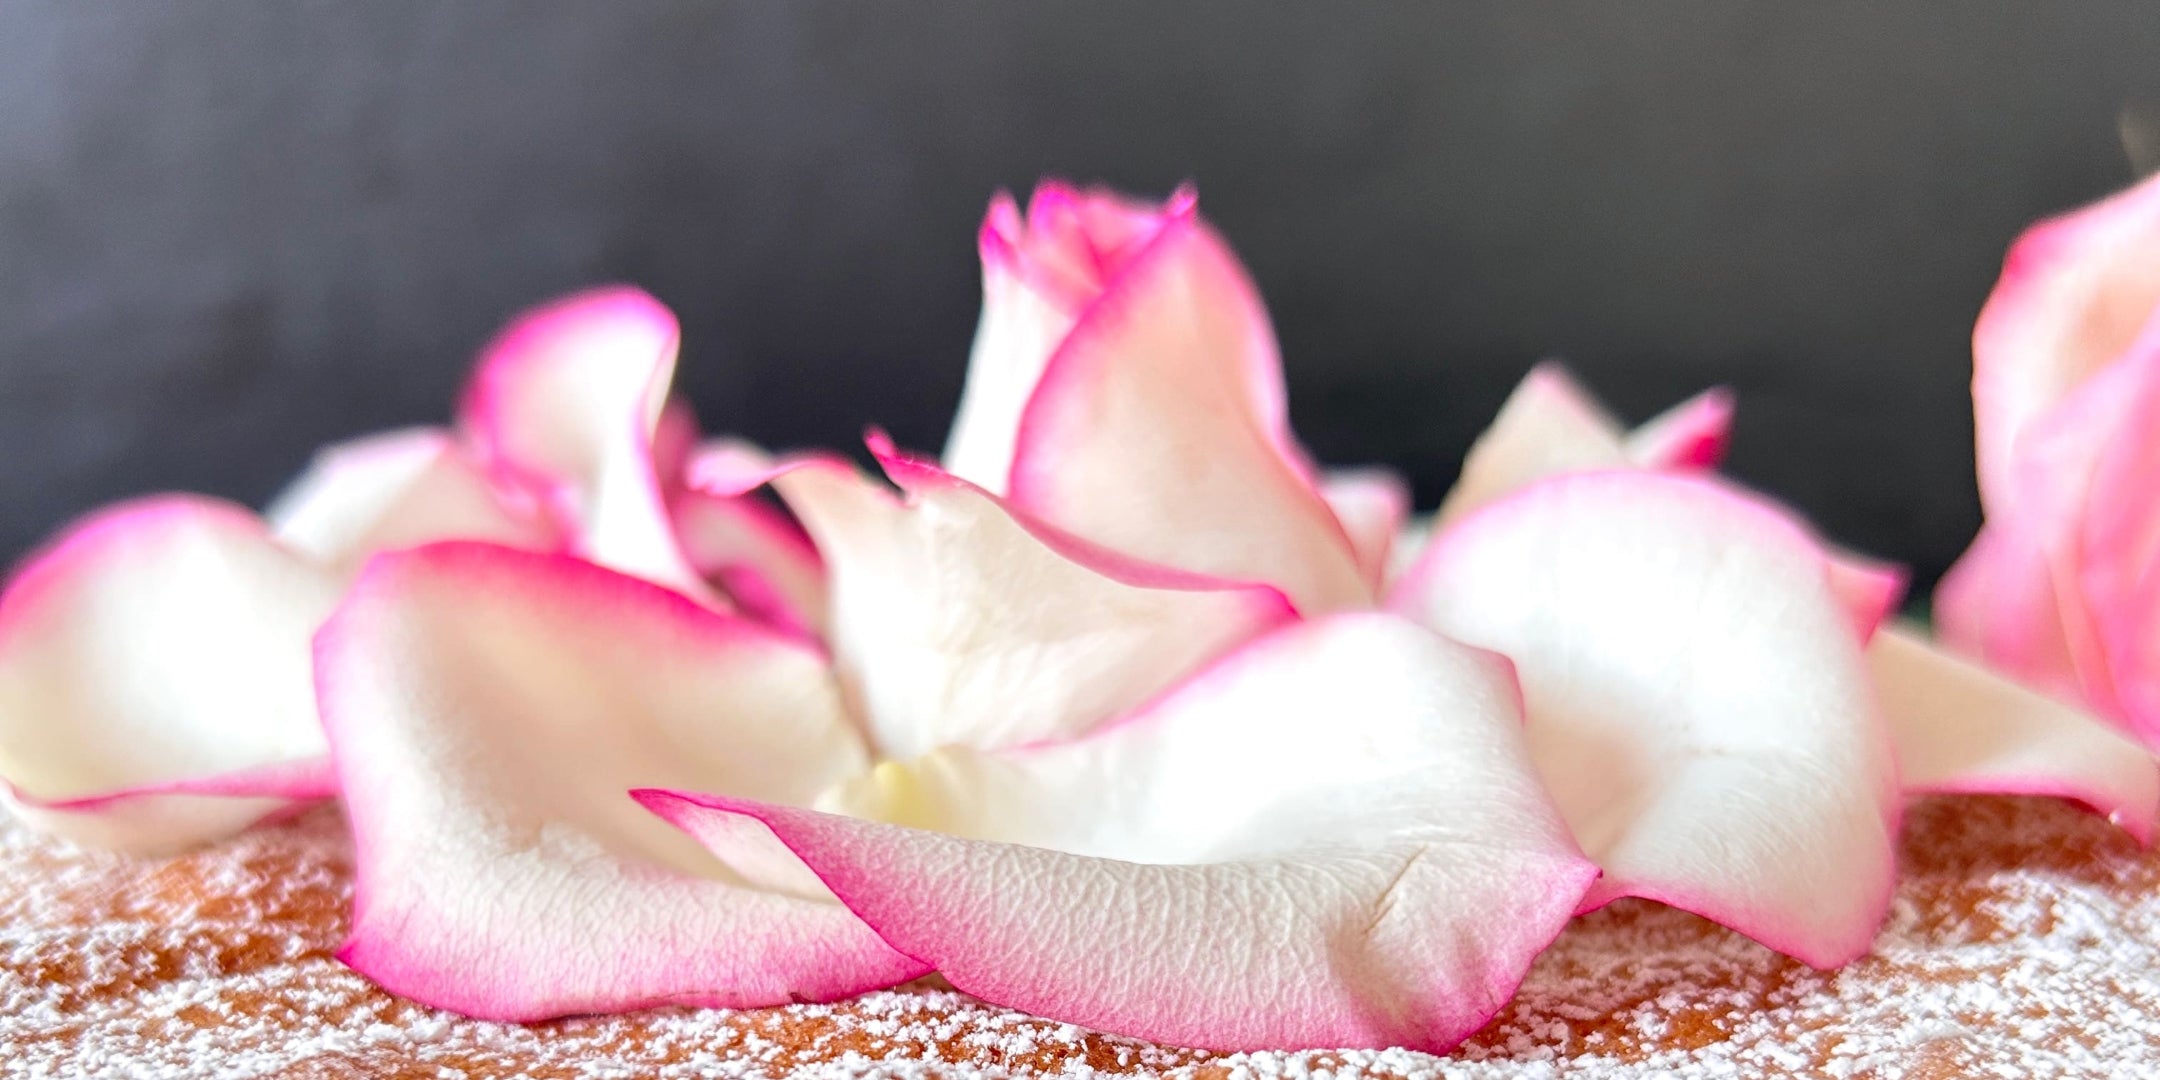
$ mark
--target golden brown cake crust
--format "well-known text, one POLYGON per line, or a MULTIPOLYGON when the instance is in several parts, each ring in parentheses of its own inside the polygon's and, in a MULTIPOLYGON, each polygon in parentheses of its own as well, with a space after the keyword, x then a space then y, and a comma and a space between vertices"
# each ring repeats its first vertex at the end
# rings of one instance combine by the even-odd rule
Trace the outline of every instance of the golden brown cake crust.
POLYGON ((336 812, 325 810, 177 860, 146 861, 72 851, 0 818, 0 1058, 10 1074, 133 1077, 345 1077, 946 1076, 1161 1074, 1227 1078, 1309 1074, 1492 1077, 1903 1077, 2160 1075, 2160 864, 2104 822, 2042 799, 1925 800, 1909 814, 1899 898, 1873 955, 1837 973, 1814 972, 1688 915, 1631 900, 1577 921, 1496 1021, 1449 1058, 1405 1052, 1217 1055, 1151 1046, 1005 1011, 928 983, 835 1005, 740 1011, 665 1010, 522 1027, 472 1022, 384 995, 335 961, 349 889, 349 858, 336 812))

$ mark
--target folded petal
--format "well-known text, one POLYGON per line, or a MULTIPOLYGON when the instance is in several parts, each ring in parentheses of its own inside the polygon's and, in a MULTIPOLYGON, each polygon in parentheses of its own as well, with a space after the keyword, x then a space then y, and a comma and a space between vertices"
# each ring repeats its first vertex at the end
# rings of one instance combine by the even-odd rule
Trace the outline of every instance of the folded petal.
POLYGON ((1281 588, 1308 614, 1368 604, 1373 593, 1349 539, 1316 489, 1310 466, 1289 433, 1276 345, 1259 296, 1225 244, 1198 219, 1188 195, 1172 202, 1163 224, 1094 299, 1046 365, 1020 416, 1008 492, 1015 505, 1064 530, 1146 561, 1233 580, 1263 581, 1281 588))
POLYGON ((2013 509, 2016 465, 2025 431, 2086 381, 2141 340, 2160 346, 2160 324, 2153 319, 2160 306, 2160 259, 2152 255, 2160 241, 2160 178, 2151 179, 2092 205, 2033 226, 2010 249, 1999 280, 1976 324, 1973 341, 1976 444, 1982 501, 1991 517, 2013 509))
POLYGON ((22 566, 0 602, 0 773, 20 814, 46 830, 90 845, 165 852, 230 834, 297 801, 328 793, 303 781, 325 750, 314 711, 308 637, 335 603, 341 578, 280 545, 252 513, 222 501, 189 496, 159 496, 118 504, 75 524, 22 566))
POLYGON ((1059 263, 1032 255, 1024 245, 1027 229, 1009 195, 1000 192, 978 234, 985 300, 968 362, 967 379, 944 454, 945 466, 953 473, 992 491, 1005 491, 1021 414, 1048 360, 1097 290, 1061 271, 1059 263))
POLYGON ((882 756, 910 757, 953 742, 991 748, 1076 735, 1141 704, 1202 664, 1296 615, 1280 592, 1147 565, 1080 541, 1013 510, 1004 501, 925 462, 898 454, 880 434, 871 442, 890 478, 906 492, 905 502, 837 458, 801 458, 778 469, 772 482, 814 537, 829 566, 832 616, 829 633, 837 667, 882 756))
POLYGON ((1903 786, 1908 792, 2045 795, 2076 800, 2103 814, 2144 843, 2150 843, 2160 806, 2160 774, 2149 751, 2101 720, 2029 690, 1933 647, 1914 630, 1891 626, 1878 636, 1867 652, 1879 699, 1894 737, 1903 786))
POLYGON ((1435 523, 1441 527, 1540 478, 1571 472, 1626 467, 1673 470, 1712 468, 1721 460, 1729 435, 1734 403, 1729 390, 1710 389, 1667 411, 1632 432, 1626 432, 1560 362, 1548 360, 1532 368, 1468 452, 1458 480, 1441 504, 1435 523))
POLYGON ((1020 418, 1048 360, 1084 312, 1169 218, 1164 209, 1131 202, 1102 191, 1078 191, 1058 181, 1044 181, 1036 190, 1025 219, 1008 193, 995 196, 978 235, 983 272, 984 304, 968 367, 967 381, 944 456, 945 467, 954 474, 996 494, 1006 491, 1020 418))
POLYGON ((699 839, 729 836, 744 815, 764 822, 897 949, 926 961, 962 990, 1008 1006, 1128 1035, 1208 1048, 1448 1047, 1481 1025, 1509 998, 1531 961, 1563 926, 1593 875, 1531 773, 1506 664, 1385 615, 1363 614, 1295 624, 1238 651, 1142 712, 1078 741, 991 752, 953 748, 909 764, 888 764, 829 803, 912 827, 707 795, 641 792, 643 803, 699 839))
POLYGON ((483 470, 471 461, 449 432, 430 428, 415 428, 361 437, 320 450, 308 470, 289 485, 264 514, 279 540, 343 576, 349 576, 372 553, 448 538, 483 540, 543 550, 558 542, 548 521, 500 497, 483 470))
POLYGON ((701 787, 787 803, 801 802, 867 763, 820 653, 794 638, 702 607, 680 595, 578 560, 476 544, 442 544, 374 560, 316 640, 320 703, 355 837, 356 879, 352 932, 340 958, 394 993, 482 1018, 523 1020, 668 1002, 744 1006, 831 999, 920 975, 923 967, 890 951, 772 839, 753 827, 700 847, 643 812, 624 793, 651 784, 701 787))
POLYGON ((803 528, 763 497, 749 492, 771 473, 774 460, 763 451, 738 441, 726 440, 705 444, 690 458, 685 485, 674 495, 672 511, 679 543, 692 568, 719 587, 740 611, 773 625, 813 637, 823 635, 827 620, 827 584, 822 557, 803 528))
POLYGON ((1489 427, 1471 444, 1458 480, 1442 502, 1435 525, 1443 528, 1477 509, 1548 475, 1629 465, 1620 427, 1558 361, 1546 361, 1535 366, 1512 392, 1489 427))
POLYGON ((1888 905, 1899 802, 1890 742, 1874 708, 1856 636, 1830 585, 1823 550, 1780 510, 1714 482, 1650 472, 1608 472, 1549 478, 1483 510, 1438 536, 1396 592, 1393 606, 1464 642, 1500 652, 1514 661, 1523 688, 1533 755, 1577 838, 1606 871, 1588 904, 1639 895, 1702 914, 1811 964, 1834 967, 1865 952, 1888 905))
POLYGON ((464 396, 459 422, 483 462, 502 479, 538 493, 577 553, 600 564, 659 583, 705 601, 720 602, 684 558, 669 517, 661 459, 674 449, 688 450, 679 418, 669 419, 666 409, 679 332, 671 312, 640 290, 620 286, 580 293, 519 317, 487 348, 464 396))
POLYGON ((1320 492, 1350 540, 1358 562, 1376 595, 1384 586, 1396 539, 1410 518, 1411 494, 1407 481, 1398 473, 1380 466, 1357 469, 1330 470, 1321 477, 1320 492))

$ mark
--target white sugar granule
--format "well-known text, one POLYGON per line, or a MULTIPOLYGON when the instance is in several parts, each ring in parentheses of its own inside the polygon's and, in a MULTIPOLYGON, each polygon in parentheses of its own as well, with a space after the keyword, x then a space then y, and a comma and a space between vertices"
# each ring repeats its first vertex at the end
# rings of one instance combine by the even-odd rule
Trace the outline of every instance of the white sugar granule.
POLYGON ((28 1077, 565 1078, 974 1078, 1143 1075, 1209 1080, 1345 1080, 1363 1076, 1472 1080, 1821 1077, 1873 1079, 2160 1077, 2160 858, 2138 851, 2102 822, 2048 802, 2004 798, 1924 802, 1910 816, 1901 891, 1872 956, 1839 972, 1815 972, 1678 912, 1630 901, 1581 920, 1537 965, 1514 1003, 1472 1041, 1445 1058, 1404 1050, 1216 1055, 1158 1047, 993 1007, 931 981, 842 1003, 759 1010, 668 1010, 522 1026, 475 1022, 387 997, 333 960, 349 892, 349 856, 337 816, 319 811, 292 825, 263 828, 216 850, 162 863, 75 852, 0 820, 0 1073, 28 1077))

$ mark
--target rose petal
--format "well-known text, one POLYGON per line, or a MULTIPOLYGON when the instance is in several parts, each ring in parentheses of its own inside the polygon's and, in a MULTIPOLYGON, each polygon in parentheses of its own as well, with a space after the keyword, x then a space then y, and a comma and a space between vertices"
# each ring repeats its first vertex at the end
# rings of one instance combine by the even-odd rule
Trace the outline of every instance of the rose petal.
MULTIPOLYGON (((2154 497, 2160 490, 2160 341, 2134 350, 2075 393, 2063 408, 2079 423, 2113 422, 2112 428, 2085 442, 2093 455, 2089 486, 2074 534, 2062 527, 2043 534, 2076 549, 2074 565, 2054 559, 2056 587, 2062 590, 2064 570, 2075 574, 2074 588, 2082 609, 2091 613, 2089 629, 2102 653, 2114 715, 2128 722, 2149 744, 2160 745, 2160 651, 2155 651, 2154 625, 2160 614, 2160 504, 2154 497), (2091 392, 2110 395, 2101 419, 2083 401, 2091 392)), ((2048 477, 2024 474, 2029 482, 2069 483, 2076 473, 2067 469, 2048 477)), ((2041 443, 2058 417, 2050 416, 2028 428, 2041 443)), ((2089 664, 2079 669, 2086 674, 2087 698, 2104 708, 2109 699, 2093 693, 2089 664)))
POLYGON ((2153 178, 2092 205, 2033 226, 2010 249, 1999 280, 1976 324, 1973 341, 1976 444, 1982 501, 1991 517, 2015 509, 2016 463, 2027 428, 2047 414, 2089 378, 2142 340, 2160 345, 2160 325, 2153 317, 2160 304, 2160 261, 2150 254, 2160 242, 2160 178, 2153 178))
POLYGON ((336 780, 327 756, 317 756, 214 775, 162 781, 82 797, 47 800, 0 782, 0 807, 32 827, 83 846, 148 855, 169 854, 235 834, 259 823, 275 821, 311 803, 337 796, 336 780))
POLYGON ((1332 470, 1322 476, 1320 492, 1351 541, 1358 562, 1376 594, 1383 588, 1395 542, 1410 516, 1411 496, 1409 485, 1400 474, 1382 467, 1332 470))
POLYGON ((1708 481, 1650 472, 1610 472, 1548 478, 1438 535, 1391 603, 1452 637, 1511 657, 1524 689, 1533 755, 1576 835, 1607 872, 1588 903, 1639 895, 1702 914, 1810 964, 1834 967, 1865 952, 1888 904, 1899 801, 1889 739, 1875 711, 1856 640, 1828 583, 1823 552, 1804 531, 1771 506, 1708 481))
MULTIPOLYGON (((1047 179, 1039 183, 1030 200, 1024 232, 1008 228, 1005 233, 1019 249, 1028 269, 1057 274, 1088 298, 1102 291, 1162 226, 1170 208, 1126 199, 1103 189, 1080 190, 1061 180, 1047 179)), ((994 211, 990 224, 1009 227, 1015 219, 994 211)), ((1182 192, 1172 198, 1171 207, 1190 195, 1182 192)))
POLYGON ((660 457, 687 447, 680 420, 664 422, 678 339, 677 322, 663 305, 638 289, 619 287, 583 292, 521 316, 487 347, 460 409, 461 426, 485 463, 504 479, 539 493, 578 554, 606 566, 662 584, 709 603, 721 603, 685 559, 669 517, 660 457))
POLYGON ((1932 647, 1914 630, 1891 627, 1878 636, 1867 652, 1880 701, 1895 738, 1902 783, 1908 792, 2045 795, 2076 800, 2105 815, 2145 844, 2150 842, 2160 806, 2160 773, 2148 751, 2105 723, 1932 647))
POLYGON ((1715 469, 1722 461, 1729 446, 1735 403, 1731 390, 1722 387, 1709 389, 1667 410, 1628 433, 1624 440, 1627 459, 1649 469, 1715 469))
POLYGON ((1162 226, 1086 310, 1046 366, 1026 406, 1015 442, 1009 493, 1015 506, 1076 535, 1146 561, 1233 580, 1260 581, 1280 587, 1307 614, 1369 604, 1373 592, 1347 536, 1313 485, 1310 468, 1289 433, 1274 339, 1258 295, 1229 250, 1197 217, 1189 197, 1174 201, 1162 226))
POLYGON ((293 785, 293 772, 324 754, 310 683, 308 637, 336 600, 340 579, 279 545, 251 512, 225 502, 190 496, 158 496, 120 504, 83 519, 23 565, 0 603, 0 770, 20 814, 47 831, 88 844, 142 851, 170 851, 236 832, 297 799, 320 797, 322 790, 293 785))
MULTIPOLYGON (((1722 457, 1728 441, 1734 405, 1731 393, 1721 387, 1703 392, 1623 435, 1619 425, 1559 362, 1547 361, 1532 369, 1467 456, 1461 477, 1434 518, 1437 528, 1543 478, 1571 473, 1632 467, 1668 471, 1712 469, 1722 457)), ((1903 598, 1908 578, 1903 567, 1840 549, 1830 552, 1830 581, 1863 643, 1903 598)))
POLYGON ((1136 706, 1207 661, 1296 614, 1279 592, 1146 565, 1079 541, 1013 510, 1002 500, 927 463, 898 454, 880 434, 870 440, 888 475, 907 492, 906 502, 836 459, 800 459, 781 467, 772 482, 814 536, 830 567, 832 597, 830 634, 838 669, 883 756, 909 757, 952 742, 991 748, 1075 735, 1136 706))
POLYGON ((1164 213, 1099 192, 1081 193, 1053 180, 1039 186, 1024 220, 1009 194, 996 195, 977 237, 983 269, 984 304, 968 367, 967 381, 943 458, 948 471, 996 494, 1006 491, 1020 418, 1049 359, 1087 307, 1164 223, 1164 213))
POLYGON ((373 553, 451 537, 493 541, 513 546, 547 550, 558 543, 548 522, 505 503, 479 467, 470 461, 448 432, 430 428, 415 428, 362 437, 321 449, 308 470, 288 486, 264 514, 277 538, 342 576, 349 576, 373 553))
POLYGON ((1980 660, 2024 684, 2066 701, 2083 701, 2082 690, 2063 625, 2063 611, 2039 543, 2011 524, 1986 524, 1969 549, 1941 580, 1932 598, 1937 632, 1950 648, 1980 660))
POLYGON ((2116 674, 2116 690, 2129 730, 2148 746, 2160 746, 2160 662, 2154 659, 2160 656, 2160 564, 2148 569, 2144 579, 2121 599, 2121 607, 2108 624, 2111 667, 2116 674))
POLYGON ((798 803, 867 763, 818 651, 747 620, 714 613, 679 595, 577 560, 475 544, 444 544, 375 559, 317 639, 321 713, 344 789, 355 839, 356 881, 352 933, 339 957, 387 989, 424 1003, 490 1019, 522 1020, 674 1002, 734 1007, 832 999, 922 974, 837 904, 770 836, 745 828, 706 850, 646 815, 624 793, 649 784, 703 787, 798 803))
POLYGON ((771 456, 745 443, 725 440, 706 444, 689 461, 686 486, 674 496, 673 515, 679 542, 693 569, 717 583, 742 612, 781 628, 814 637, 823 634, 827 619, 827 583, 822 557, 805 531, 787 515, 748 489, 762 484, 774 466, 771 456))
POLYGON ((1723 455, 1734 405, 1729 391, 1714 388, 1684 402, 1628 433, 1559 362, 1548 360, 1535 366, 1512 392, 1493 421, 1468 451, 1458 480, 1444 500, 1434 521, 1439 528, 1538 479, 1563 473, 1633 466, 1654 469, 1712 468, 1723 455))
MULTIPOLYGON (((2098 485, 2103 464, 2122 443, 2156 438, 2137 429, 2160 386, 2160 349, 2132 355, 2095 373, 2048 412, 2023 426, 2011 476, 2016 511, 1991 516, 2037 550, 2056 604, 2056 618, 2069 668, 2055 678, 2075 681, 2079 700, 2105 716, 2124 717, 2109 654, 2109 621, 2142 568, 2135 560, 2134 519, 2150 507, 2150 491, 2109 491, 2098 485), (2122 514, 2113 530, 2093 520, 2110 503, 2122 514)), ((2035 567, 2005 562, 1997 567, 1998 574, 2035 567)), ((2021 583, 2010 586, 2029 593, 2039 587, 2021 583)))
POLYGON ((1506 665, 1385 615, 1364 614, 1296 624, 1236 652, 1141 713, 1078 741, 990 753, 952 749, 908 765, 887 765, 837 801, 946 831, 932 832, 731 798, 658 792, 640 793, 644 804, 701 840, 747 815, 763 821, 894 946, 937 967, 957 988, 1007 1006, 1137 1037, 1223 1049, 1363 1046, 1444 1049, 1482 1025, 1511 995, 1531 960, 1562 927, 1593 874, 1530 772, 1506 665))

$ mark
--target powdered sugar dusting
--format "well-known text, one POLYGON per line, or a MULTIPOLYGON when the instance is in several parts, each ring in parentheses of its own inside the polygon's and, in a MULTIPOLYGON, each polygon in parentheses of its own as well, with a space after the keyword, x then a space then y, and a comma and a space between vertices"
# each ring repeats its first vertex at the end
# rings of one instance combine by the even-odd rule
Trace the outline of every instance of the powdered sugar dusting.
POLYGON ((147 861, 77 852, 0 819, 0 1057, 13 1075, 68 1077, 544 1077, 997 1077, 1151 1075, 1207 1080, 1260 1080, 1267 1077, 1592 1078, 1813 1076, 1925 1080, 1955 1077, 2145 1077, 2160 1072, 2160 856, 2139 851, 2105 823, 2044 800, 1929 800, 1909 815, 1903 879, 1894 915, 1871 956, 1836 973, 1814 972, 1689 915, 1628 901, 1581 920, 1539 963, 1517 1000, 1468 1044, 1447 1058, 1405 1051, 1218 1055, 1152 1046, 992 1007, 930 981, 841 1003, 760 1010, 665 1010, 526 1026, 474 1022, 389 997, 335 962, 350 888, 350 856, 337 814, 324 810, 182 859, 147 861))

